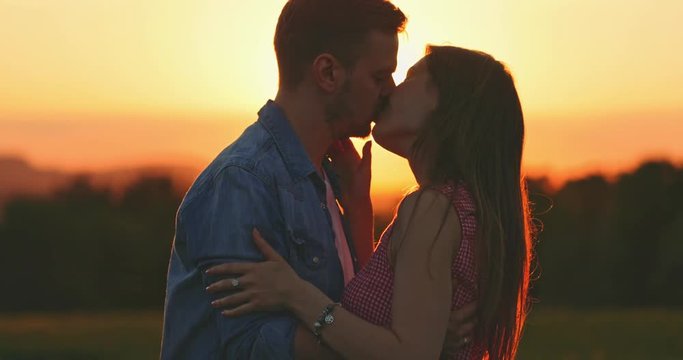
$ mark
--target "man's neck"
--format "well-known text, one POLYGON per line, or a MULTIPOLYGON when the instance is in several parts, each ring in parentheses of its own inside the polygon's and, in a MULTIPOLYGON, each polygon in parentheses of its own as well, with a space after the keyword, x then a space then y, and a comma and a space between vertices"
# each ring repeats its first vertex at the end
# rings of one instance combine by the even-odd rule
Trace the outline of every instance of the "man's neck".
POLYGON ((333 141, 333 137, 330 129, 327 123, 324 119, 324 113, 323 106, 307 99, 299 94, 285 93, 281 91, 277 95, 274 101, 282 110, 297 136, 301 142, 309 158, 320 175, 322 175, 322 161, 333 141))

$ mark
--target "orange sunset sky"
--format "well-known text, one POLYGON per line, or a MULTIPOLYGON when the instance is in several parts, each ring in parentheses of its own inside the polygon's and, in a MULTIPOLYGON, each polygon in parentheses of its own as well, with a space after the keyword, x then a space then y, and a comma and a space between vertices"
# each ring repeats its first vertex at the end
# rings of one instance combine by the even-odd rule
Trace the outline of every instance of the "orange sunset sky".
MULTIPOLYGON (((19 155, 38 166, 69 170, 97 170, 151 164, 187 165, 202 168, 256 118, 257 109, 276 93, 277 70, 271 38, 284 0, 0 0, 0 154, 19 155)), ((548 173, 558 179, 599 170, 609 173, 630 168, 645 158, 664 157, 677 161, 683 160, 683 33, 680 23, 683 1, 677 0, 519 0, 395 0, 409 18, 407 33, 401 36, 396 82, 403 80, 406 70, 421 57, 426 43, 449 44, 482 50, 505 62, 514 73, 526 116, 527 132, 525 163, 530 174, 548 173)), ((396 191, 415 183, 404 161, 375 146, 373 191, 396 191)))

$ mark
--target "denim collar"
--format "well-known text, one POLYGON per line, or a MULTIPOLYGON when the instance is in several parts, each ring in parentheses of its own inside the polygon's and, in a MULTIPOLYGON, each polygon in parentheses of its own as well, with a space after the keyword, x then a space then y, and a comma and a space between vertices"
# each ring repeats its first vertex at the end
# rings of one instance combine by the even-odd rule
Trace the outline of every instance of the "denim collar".
POLYGON ((298 179, 306 178, 317 171, 309 158, 300 140, 294 131, 281 108, 270 99, 258 112, 259 117, 258 121, 262 124, 272 137, 288 168, 294 177, 298 179))

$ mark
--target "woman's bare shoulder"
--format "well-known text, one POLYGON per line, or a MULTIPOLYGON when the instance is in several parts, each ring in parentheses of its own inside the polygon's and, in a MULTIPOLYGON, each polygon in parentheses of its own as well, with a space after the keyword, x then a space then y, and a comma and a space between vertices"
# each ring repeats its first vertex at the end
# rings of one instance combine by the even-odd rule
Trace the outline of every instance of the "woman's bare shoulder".
POLYGON ((426 238, 443 237, 443 240, 460 242, 461 224, 456 210, 452 205, 451 201, 445 194, 433 189, 426 189, 414 192, 406 196, 399 206, 396 219, 396 229, 399 233, 407 235, 411 234, 426 238))
POLYGON ((425 189, 413 192, 405 196, 398 207, 397 217, 404 217, 412 215, 414 211, 418 211, 417 215, 424 216, 438 214, 442 214, 448 210, 453 210, 450 199, 444 194, 434 189, 425 189))

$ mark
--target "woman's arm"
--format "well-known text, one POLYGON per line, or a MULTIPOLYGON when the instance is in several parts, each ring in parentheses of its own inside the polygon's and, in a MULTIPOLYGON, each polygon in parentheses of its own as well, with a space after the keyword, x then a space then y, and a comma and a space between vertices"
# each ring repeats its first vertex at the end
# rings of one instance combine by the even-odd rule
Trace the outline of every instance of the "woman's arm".
MULTIPOLYGON (((452 283, 451 270, 452 256, 460 241, 460 223, 447 198, 433 191, 426 191, 418 198, 417 194, 409 196, 400 210, 392 241, 401 241, 396 260, 392 314, 393 318, 391 330, 370 323, 339 307, 334 311, 335 322, 321 330, 322 336, 326 344, 346 358, 379 359, 426 359, 439 357, 448 325, 452 294, 452 283)), ((331 300, 310 283, 301 282, 288 301, 288 307, 311 330, 321 311, 331 300)))
MULTIPOLYGON (((334 311, 335 320, 333 324, 322 329, 322 338, 327 345, 346 358, 377 359, 392 359, 439 358, 449 319, 452 293, 451 267, 454 250, 460 245, 460 223, 448 200, 441 194, 427 190, 421 196, 411 195, 404 202, 400 209, 391 241, 400 242, 396 260, 392 312, 393 320, 391 329, 374 325, 341 308, 334 311)), ((235 307, 222 313, 226 316, 237 316, 254 311, 281 309, 282 304, 299 318, 311 331, 323 308, 333 301, 313 285, 299 278, 286 262, 255 232, 255 242, 268 260, 261 263, 236 263, 219 265, 215 271, 244 274, 239 278, 239 287, 242 291, 224 298, 213 305, 217 307, 235 307)), ((225 289, 230 280, 221 280, 207 290, 211 291, 220 288, 225 289)), ((308 353, 302 348, 296 348, 299 354, 308 353)))
POLYGON ((344 213, 349 222, 350 231, 354 246, 361 268, 365 266, 369 260, 374 250, 373 242, 374 240, 374 218, 372 202, 369 195, 364 199, 357 199, 344 205, 344 213))
POLYGON ((300 324, 296 329, 296 333, 294 339, 294 358, 297 360, 339 360, 344 358, 324 344, 319 344, 313 333, 308 330, 304 325, 300 324))
POLYGON ((372 143, 368 141, 363 147, 361 159, 350 139, 345 139, 336 142, 330 148, 328 152, 334 169, 339 177, 342 194, 341 204, 344 211, 344 215, 348 220, 355 250, 361 267, 366 264, 373 252, 374 230, 374 219, 373 208, 370 195, 371 171, 371 149, 372 143))

